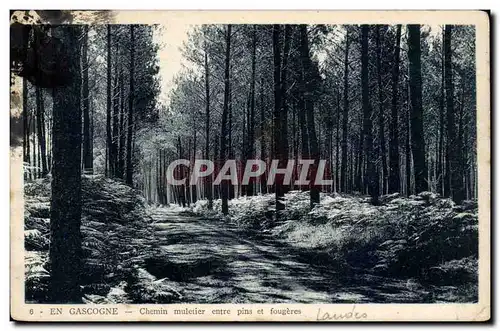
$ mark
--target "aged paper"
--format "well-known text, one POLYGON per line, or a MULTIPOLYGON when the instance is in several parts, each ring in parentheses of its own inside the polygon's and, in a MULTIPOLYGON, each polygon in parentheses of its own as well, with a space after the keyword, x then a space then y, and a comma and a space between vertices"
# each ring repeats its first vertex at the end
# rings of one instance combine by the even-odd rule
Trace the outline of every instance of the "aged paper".
POLYGON ((11 13, 11 318, 17 321, 356 321, 488 321, 491 315, 490 274, 490 29, 488 13, 480 11, 17 11, 11 13))

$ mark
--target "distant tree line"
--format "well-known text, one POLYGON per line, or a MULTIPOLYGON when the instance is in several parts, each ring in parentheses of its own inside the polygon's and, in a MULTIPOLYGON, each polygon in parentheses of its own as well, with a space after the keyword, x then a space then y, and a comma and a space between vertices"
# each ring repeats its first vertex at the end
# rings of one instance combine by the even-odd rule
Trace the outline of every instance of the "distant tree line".
MULTIPOLYGON (((227 201, 236 196, 272 192, 276 194, 278 211, 283 208, 282 197, 290 189, 310 190, 312 206, 319 202, 319 191, 369 194, 376 205, 379 195, 394 193, 410 195, 429 190, 452 198, 457 203, 477 197, 475 69, 475 32, 473 26, 369 25, 326 26, 322 25, 208 25, 194 28, 184 48, 184 56, 193 64, 176 78, 167 111, 172 127, 168 134, 177 144, 160 144, 155 154, 159 161, 151 165, 151 176, 157 175, 151 182, 148 199, 164 204, 171 202, 186 204, 200 199, 222 198, 223 210, 227 214, 227 201), (329 159, 327 172, 334 183, 328 187, 285 187, 278 176, 274 186, 266 186, 265 177, 244 187, 231 185, 211 186, 212 177, 200 182, 194 187, 169 187, 165 180, 165 168, 170 161, 181 156, 192 160, 203 157, 220 162, 233 158, 243 161, 255 158, 266 160, 279 159, 280 167, 285 167, 288 159, 315 159, 310 175, 316 174, 319 159, 329 159)), ((180 169, 188 174, 192 169, 180 169)))

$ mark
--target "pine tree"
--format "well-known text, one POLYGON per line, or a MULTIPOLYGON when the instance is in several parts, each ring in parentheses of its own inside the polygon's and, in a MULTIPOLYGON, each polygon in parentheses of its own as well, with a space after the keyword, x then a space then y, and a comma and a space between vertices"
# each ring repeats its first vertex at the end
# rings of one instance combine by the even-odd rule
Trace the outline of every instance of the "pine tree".
POLYGON ((53 36, 59 38, 63 44, 59 57, 63 63, 67 63, 68 68, 62 68, 68 75, 70 83, 66 86, 60 86, 53 89, 54 106, 53 113, 53 149, 52 186, 50 224, 51 242, 49 255, 51 275, 50 288, 51 301, 59 303, 76 303, 81 302, 80 284, 80 274, 82 270, 82 254, 80 225, 82 204, 81 199, 81 126, 80 89, 81 85, 80 68, 80 51, 79 42, 81 35, 81 28, 77 26, 62 25, 53 28, 53 36))
POLYGON ((399 75, 400 48, 401 30, 401 25, 398 24, 396 34, 396 41, 394 49, 394 56, 392 72, 392 91, 391 114, 391 124, 389 127, 390 132, 389 151, 389 172, 388 193, 400 192, 400 185, 399 148, 398 125, 398 97, 399 89, 398 91, 399 75))

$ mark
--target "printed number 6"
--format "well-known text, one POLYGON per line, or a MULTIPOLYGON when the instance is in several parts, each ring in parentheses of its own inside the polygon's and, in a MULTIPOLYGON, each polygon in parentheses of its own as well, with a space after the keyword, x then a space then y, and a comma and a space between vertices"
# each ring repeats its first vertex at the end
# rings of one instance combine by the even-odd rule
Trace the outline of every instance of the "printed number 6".
POLYGON ((33 309, 30 309, 29 313, 31 314, 29 315, 33 315, 34 312, 33 309))

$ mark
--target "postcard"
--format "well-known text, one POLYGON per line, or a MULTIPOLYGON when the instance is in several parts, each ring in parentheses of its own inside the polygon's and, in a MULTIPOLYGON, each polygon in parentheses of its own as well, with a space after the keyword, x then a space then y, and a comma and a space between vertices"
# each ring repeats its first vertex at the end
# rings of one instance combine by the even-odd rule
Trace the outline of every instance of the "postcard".
POLYGON ((11 318, 16 321, 207 321, 331 322, 398 321, 487 321, 491 318, 490 239, 490 35, 488 11, 112 11, 16 10, 10 12, 11 162, 11 318))

